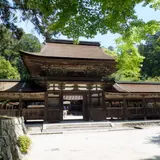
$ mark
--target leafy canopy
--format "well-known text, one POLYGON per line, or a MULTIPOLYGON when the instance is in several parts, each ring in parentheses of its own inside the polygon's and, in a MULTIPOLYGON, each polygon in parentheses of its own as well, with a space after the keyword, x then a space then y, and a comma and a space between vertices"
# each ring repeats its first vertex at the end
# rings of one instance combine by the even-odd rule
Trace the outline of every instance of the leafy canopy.
POLYGON ((25 34, 24 32, 20 39, 19 39, 15 36, 15 32, 6 28, 4 25, 0 25, 0 40, 1 38, 0 45, 0 55, 1 59, 0 66, 1 64, 0 70, 1 68, 0 77, 0 78, 7 79, 19 79, 20 77, 23 78, 27 78, 28 76, 27 72, 24 66, 19 53, 19 50, 22 50, 32 52, 39 52, 41 47, 41 45, 38 39, 34 36, 30 34, 25 34), (8 70, 7 68, 8 66, 8 70))
POLYGON ((41 45, 37 37, 36 37, 31 34, 24 34, 21 39, 19 45, 19 49, 24 50, 22 51, 35 52, 40 52, 41 48, 41 45))
MULTIPOLYGON (((51 35, 55 35, 58 33, 60 33, 76 40, 81 36, 88 38, 88 37, 92 38, 98 33, 105 34, 109 31, 113 33, 119 33, 122 35, 129 35, 132 31, 132 27, 141 27, 146 25, 142 20, 137 17, 135 10, 135 6, 141 3, 144 7, 148 5, 154 9, 160 9, 160 4, 159 0, 97 0, 44 0, 9 0, 1 0, 0 5, 0 17, 4 24, 10 26, 14 26, 13 20, 16 21, 16 14, 15 14, 17 10, 21 12, 21 19, 24 20, 29 19, 34 25, 35 23, 35 28, 47 38, 50 38, 51 35)), ((159 22, 151 21, 152 26, 159 26, 159 22)))
POLYGON ((138 50, 139 49, 132 44, 126 43, 118 46, 118 52, 120 53, 117 58, 117 68, 118 70, 115 75, 115 79, 120 80, 124 80, 137 81, 139 80, 141 76, 140 73, 142 64, 144 57, 139 54, 138 50))
POLYGON ((148 79, 154 78, 155 80, 160 78, 157 77, 160 77, 160 32, 158 32, 154 35, 148 35, 148 40, 144 43, 146 44, 141 44, 139 47, 139 51, 141 55, 145 57, 144 61, 143 62, 143 66, 141 72, 143 79, 150 78, 148 79))
POLYGON ((1 56, 0 57, 0 79, 19 79, 20 77, 20 76, 17 69, 11 65, 9 61, 5 60, 5 58, 1 56))

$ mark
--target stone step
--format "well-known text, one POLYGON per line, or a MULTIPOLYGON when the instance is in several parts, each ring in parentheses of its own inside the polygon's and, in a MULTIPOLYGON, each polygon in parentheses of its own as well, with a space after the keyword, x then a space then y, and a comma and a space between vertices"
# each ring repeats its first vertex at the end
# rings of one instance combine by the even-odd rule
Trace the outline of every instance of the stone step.
POLYGON ((82 131, 89 130, 104 130, 112 127, 112 124, 109 122, 85 122, 81 123, 67 123, 51 124, 43 124, 43 127, 42 132, 50 133, 51 132, 57 132, 72 131, 80 131, 84 130, 82 131))
POLYGON ((41 133, 42 132, 43 124, 42 123, 40 124, 25 124, 27 129, 27 133, 29 134, 36 133, 41 133))

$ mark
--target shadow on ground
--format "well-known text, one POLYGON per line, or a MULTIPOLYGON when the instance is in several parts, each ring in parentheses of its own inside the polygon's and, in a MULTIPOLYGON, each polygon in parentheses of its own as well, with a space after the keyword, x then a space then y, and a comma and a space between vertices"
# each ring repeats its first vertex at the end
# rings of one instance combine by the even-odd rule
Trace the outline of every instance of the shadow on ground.
POLYGON ((152 143, 158 145, 160 148, 160 134, 157 134, 159 135, 154 136, 149 139, 149 143, 152 143))
MULTIPOLYGON (((158 133, 158 134, 151 137, 147 140, 149 142, 147 143, 151 143, 159 146, 157 147, 160 147, 160 133, 158 133)), ((160 160, 160 152, 159 155, 155 156, 142 159, 139 160, 160 160)))
POLYGON ((143 159, 139 159, 142 160, 160 160, 160 156, 154 156, 149 158, 143 159))

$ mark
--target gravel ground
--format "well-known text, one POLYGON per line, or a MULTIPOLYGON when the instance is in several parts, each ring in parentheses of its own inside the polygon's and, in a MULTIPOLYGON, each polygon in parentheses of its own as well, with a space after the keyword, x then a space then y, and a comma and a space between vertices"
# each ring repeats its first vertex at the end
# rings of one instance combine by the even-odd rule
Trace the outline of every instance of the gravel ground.
POLYGON ((144 129, 139 129, 124 131, 117 131, 99 132, 89 133, 91 132, 79 133, 62 134, 38 135, 34 135, 30 136, 32 140, 32 145, 28 155, 26 159, 29 160, 160 160, 160 127, 154 127, 150 128, 144 129))

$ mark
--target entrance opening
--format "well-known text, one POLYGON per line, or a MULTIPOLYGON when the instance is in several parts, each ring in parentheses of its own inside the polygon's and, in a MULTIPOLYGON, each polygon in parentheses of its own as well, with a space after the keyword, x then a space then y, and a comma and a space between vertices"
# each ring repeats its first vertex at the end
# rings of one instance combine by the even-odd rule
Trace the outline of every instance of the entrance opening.
POLYGON ((83 120, 83 105, 84 107, 83 100, 83 96, 81 95, 65 95, 67 96, 63 96, 63 120, 83 120))

